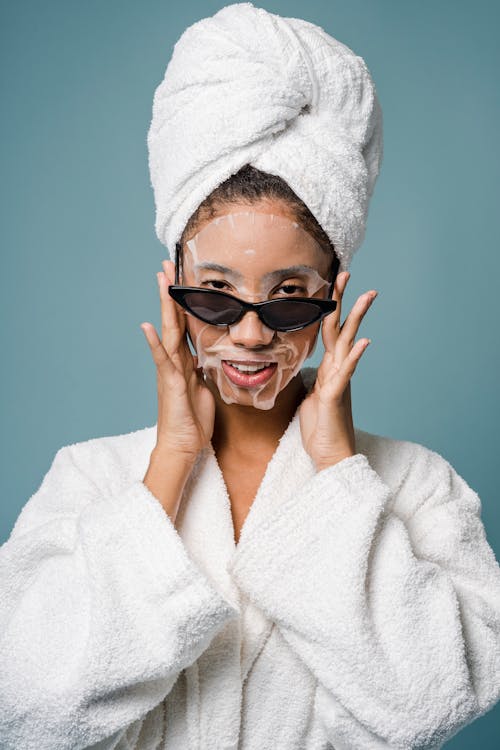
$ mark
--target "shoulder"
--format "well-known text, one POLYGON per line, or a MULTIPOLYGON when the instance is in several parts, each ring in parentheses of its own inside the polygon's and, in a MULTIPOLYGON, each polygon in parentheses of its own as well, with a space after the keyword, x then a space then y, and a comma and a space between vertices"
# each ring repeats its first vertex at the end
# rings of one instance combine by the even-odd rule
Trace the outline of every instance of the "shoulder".
POLYGON ((420 444, 409 440, 396 438, 363 430, 355 426, 356 451, 366 456, 371 466, 393 490, 397 490, 406 480, 411 473, 426 454, 433 454, 431 450, 420 444))
POLYGON ((406 516, 411 515, 421 508, 457 499, 471 512, 478 514, 482 507, 477 494, 444 456, 424 445, 410 440, 394 438, 369 432, 355 428, 357 452, 365 455, 371 467, 391 490, 393 495, 392 509, 406 516))
POLYGON ((93 481, 100 491, 113 492, 119 489, 123 485, 138 478, 142 478, 147 468, 151 452, 156 442, 156 424, 126 433, 105 436, 101 436, 66 445, 59 449, 56 457, 65 462, 71 462, 80 472, 93 481))
POLYGON ((13 538, 49 523, 61 523, 76 516, 89 504, 104 497, 112 497, 136 479, 142 479, 149 463, 149 457, 156 441, 156 425, 122 434, 94 438, 62 446, 55 454, 48 470, 45 474, 39 487, 23 506, 14 526, 11 536, 13 538))

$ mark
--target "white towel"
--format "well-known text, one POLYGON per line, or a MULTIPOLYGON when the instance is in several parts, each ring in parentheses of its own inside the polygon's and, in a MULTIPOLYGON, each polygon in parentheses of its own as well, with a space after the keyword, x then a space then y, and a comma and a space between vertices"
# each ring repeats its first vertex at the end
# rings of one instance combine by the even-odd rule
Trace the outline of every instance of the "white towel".
POLYGON ((382 113, 372 78, 363 59, 318 26, 297 18, 283 18, 247 2, 230 5, 188 27, 177 41, 163 79, 155 91, 151 123, 147 138, 151 179, 156 205, 155 227, 158 238, 169 249, 171 258, 187 222, 201 202, 220 184, 247 163, 263 171, 282 177, 310 210, 332 241, 340 260, 340 270, 348 270, 353 254, 364 240, 368 207, 382 158, 382 113))

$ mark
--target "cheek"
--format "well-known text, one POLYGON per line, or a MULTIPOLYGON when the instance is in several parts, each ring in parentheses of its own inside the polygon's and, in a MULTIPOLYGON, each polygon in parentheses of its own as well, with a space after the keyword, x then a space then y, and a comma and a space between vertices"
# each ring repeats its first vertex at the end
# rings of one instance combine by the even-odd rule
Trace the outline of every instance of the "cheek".
MULTIPOLYGON (((225 329, 208 325, 192 316, 186 315, 186 328, 190 336, 194 346, 203 349, 212 345, 221 338, 225 329)), ((314 350, 320 327, 320 323, 318 322, 300 331, 292 332, 288 334, 283 334, 285 343, 287 339, 293 343, 296 350, 301 353, 307 351, 306 359, 314 350)))
POLYGON ((299 344, 300 348, 307 347, 307 353, 306 357, 309 357, 314 350, 320 327, 320 323, 318 322, 296 333, 301 335, 300 339, 297 343, 299 344))
POLYGON ((201 329, 200 322, 202 321, 198 321, 190 315, 186 315, 185 318, 186 325, 186 329, 190 336, 193 342, 195 342, 198 334, 201 329))
POLYGON ((208 325, 205 323, 190 315, 186 315, 186 328, 189 334, 195 350, 202 350, 212 345, 219 339, 224 330, 223 328, 208 325))
POLYGON ((195 322, 193 322, 195 319, 188 315, 185 316, 186 332, 186 337, 189 333, 189 338, 194 349, 196 349, 196 345, 198 330, 195 322))

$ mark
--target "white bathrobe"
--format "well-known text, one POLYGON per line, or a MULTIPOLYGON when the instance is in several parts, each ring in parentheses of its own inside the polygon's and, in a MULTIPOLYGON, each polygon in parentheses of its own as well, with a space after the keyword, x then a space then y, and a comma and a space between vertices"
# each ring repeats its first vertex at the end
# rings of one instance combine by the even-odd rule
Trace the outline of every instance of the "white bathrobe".
MULTIPOLYGON (((156 425, 127 434, 89 440, 60 448, 38 491, 26 503, 7 542, 0 549, 0 747, 4 750, 112 750, 352 750, 438 748, 465 725, 489 710, 500 698, 500 569, 484 532, 479 497, 443 457, 422 445, 356 430, 357 454, 317 473, 302 445, 297 412, 280 440, 235 546, 229 497, 212 446, 202 452, 189 480, 175 525, 142 482, 156 438, 156 425)), ((315 369, 302 370, 308 389, 313 384, 315 369)))

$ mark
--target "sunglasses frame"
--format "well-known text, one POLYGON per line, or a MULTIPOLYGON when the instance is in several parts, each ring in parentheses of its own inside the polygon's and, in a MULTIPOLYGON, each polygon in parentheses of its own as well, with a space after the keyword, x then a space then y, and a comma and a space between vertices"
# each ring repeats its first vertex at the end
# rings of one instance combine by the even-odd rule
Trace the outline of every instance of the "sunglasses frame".
POLYGON ((184 286, 179 284, 179 273, 180 243, 176 243, 175 264, 175 283, 169 287, 169 295, 190 314, 208 324, 220 327, 226 327, 237 324, 248 311, 256 312, 262 323, 273 330, 284 332, 289 332, 303 329, 321 320, 336 309, 338 301, 330 299, 340 264, 336 255, 334 257, 330 271, 330 282, 327 299, 297 297, 284 299, 265 300, 257 303, 250 303, 226 292, 213 289, 206 289, 198 287, 184 286), (186 295, 192 292, 210 294, 225 297, 238 302, 241 307, 241 312, 233 323, 214 323, 205 320, 186 306, 184 299, 186 295), (318 316, 313 320, 303 325, 290 327, 283 327, 269 326, 263 318, 261 310, 277 302, 283 303, 292 302, 303 302, 318 309, 318 316))

